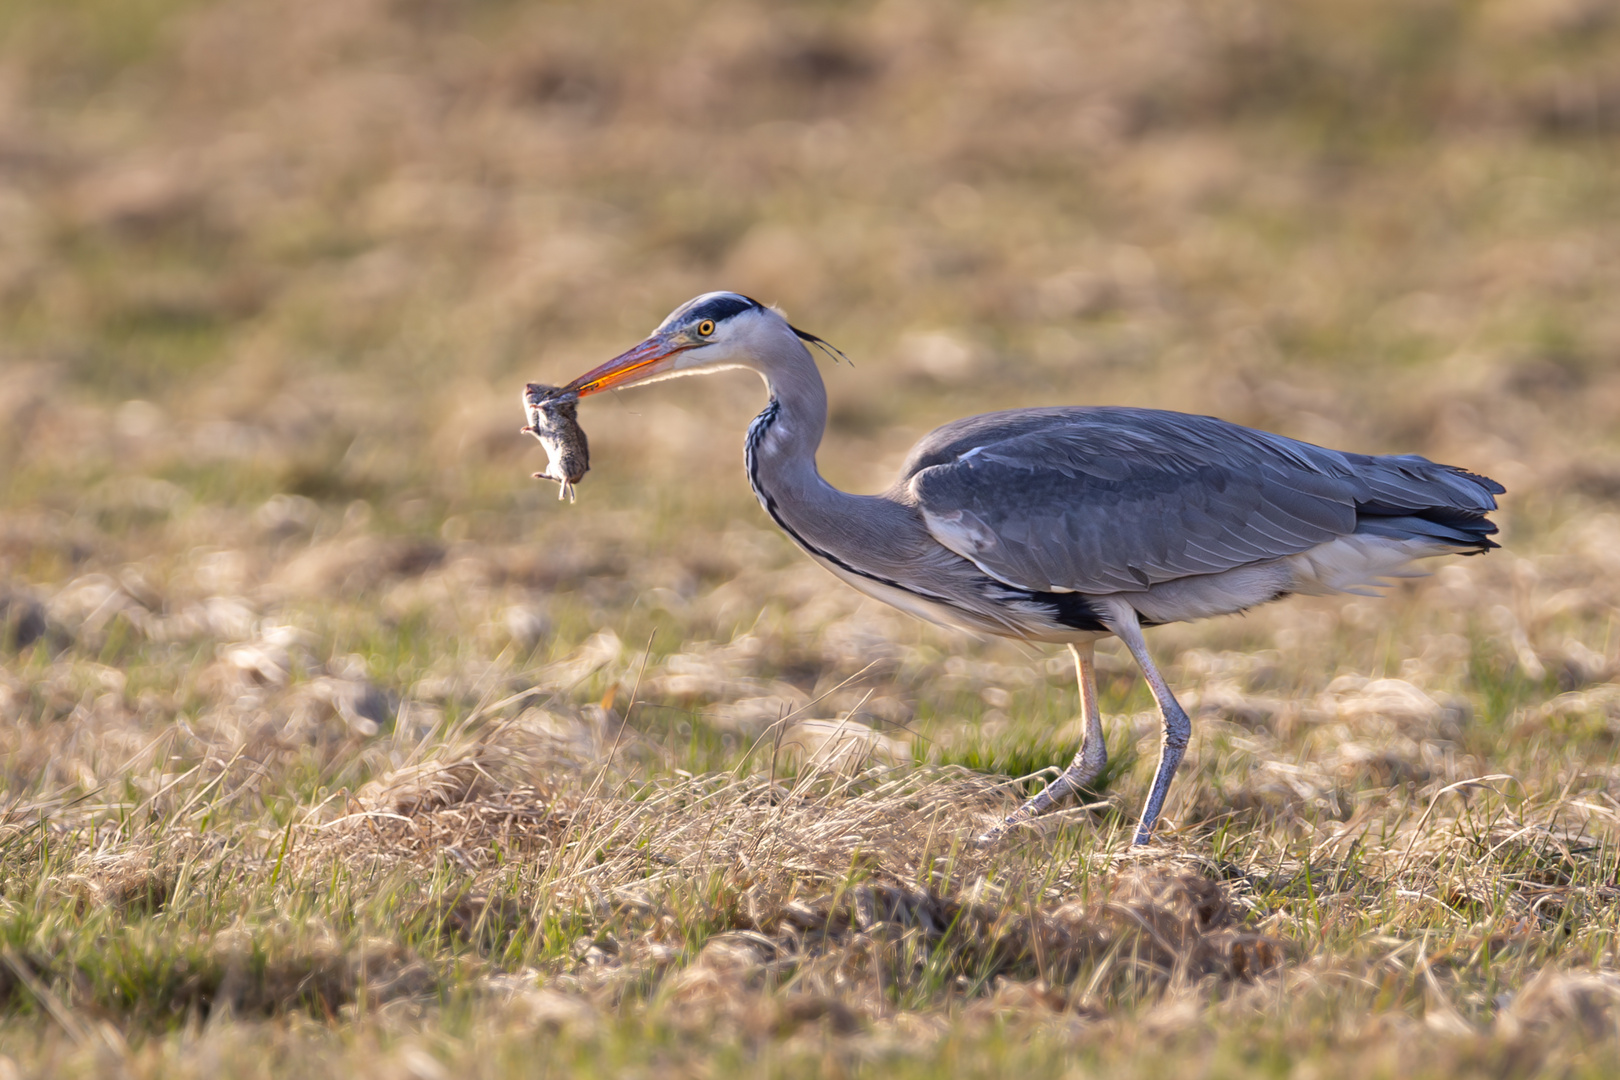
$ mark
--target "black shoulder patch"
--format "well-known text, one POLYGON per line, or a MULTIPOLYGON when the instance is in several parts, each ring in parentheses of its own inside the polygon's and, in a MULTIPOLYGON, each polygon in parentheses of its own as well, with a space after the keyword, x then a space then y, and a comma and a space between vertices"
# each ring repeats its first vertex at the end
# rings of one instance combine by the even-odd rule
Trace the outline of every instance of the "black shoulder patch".
POLYGON ((686 312, 684 318, 691 320, 711 319, 719 322, 748 310, 759 309, 762 305, 750 298, 736 294, 726 294, 713 297, 695 305, 686 312))

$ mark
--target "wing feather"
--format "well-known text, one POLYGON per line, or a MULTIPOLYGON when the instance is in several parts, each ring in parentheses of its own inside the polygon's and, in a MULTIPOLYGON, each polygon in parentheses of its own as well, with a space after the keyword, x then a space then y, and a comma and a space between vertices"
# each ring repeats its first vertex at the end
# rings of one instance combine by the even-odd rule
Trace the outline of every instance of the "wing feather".
POLYGON ((1127 591, 1289 556, 1358 530, 1358 513, 1384 514, 1390 522, 1412 514, 1477 522, 1482 512, 1494 507, 1493 482, 1413 456, 1377 457, 1341 453, 1201 416, 1127 408, 1024 409, 973 417, 941 428, 919 443, 908 460, 895 495, 915 502, 935 539, 1006 583, 1035 590, 1057 588, 1095 594, 1127 591))

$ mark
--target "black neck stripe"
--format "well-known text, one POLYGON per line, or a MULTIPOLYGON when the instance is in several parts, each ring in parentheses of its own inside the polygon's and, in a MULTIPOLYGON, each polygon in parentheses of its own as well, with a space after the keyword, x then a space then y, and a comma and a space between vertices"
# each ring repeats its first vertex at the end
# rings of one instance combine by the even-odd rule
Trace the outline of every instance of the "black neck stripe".
MULTIPOLYGON (((782 515, 774 497, 764 486, 759 473, 758 448, 780 415, 780 402, 774 396, 750 425, 745 444, 745 466, 751 489, 771 519, 803 550, 852 574, 980 618, 985 616, 963 608, 946 597, 917 590, 892 579, 862 570, 811 543, 789 525, 782 515)), ((1058 624, 1085 631, 1108 631, 1087 598, 1081 595, 1026 591, 994 581, 1006 592, 1007 598, 1046 605, 1058 624)), ((985 578, 986 584, 991 584, 994 579, 985 578)))
POLYGON ((759 474, 758 448, 780 414, 780 402, 773 396, 766 407, 749 426, 745 448, 745 466, 751 488, 769 516, 797 545, 807 552, 853 574, 938 603, 950 604, 949 599, 916 590, 897 581, 856 568, 844 560, 819 548, 794 530, 782 516, 774 497, 765 487, 759 474))

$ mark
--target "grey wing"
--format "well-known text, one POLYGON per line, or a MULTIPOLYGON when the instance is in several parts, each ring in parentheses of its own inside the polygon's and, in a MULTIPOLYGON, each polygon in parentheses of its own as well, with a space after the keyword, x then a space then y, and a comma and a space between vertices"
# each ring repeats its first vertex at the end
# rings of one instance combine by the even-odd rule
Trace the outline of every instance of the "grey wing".
POLYGON ((1125 408, 1025 409, 970 418, 940 429, 914 448, 895 494, 915 503, 933 537, 998 579, 1023 588, 1103 594, 1127 591, 1292 555, 1358 530, 1360 509, 1392 519, 1444 504, 1473 522, 1495 503, 1468 474, 1416 458, 1382 458, 1345 454, 1201 416, 1125 408))

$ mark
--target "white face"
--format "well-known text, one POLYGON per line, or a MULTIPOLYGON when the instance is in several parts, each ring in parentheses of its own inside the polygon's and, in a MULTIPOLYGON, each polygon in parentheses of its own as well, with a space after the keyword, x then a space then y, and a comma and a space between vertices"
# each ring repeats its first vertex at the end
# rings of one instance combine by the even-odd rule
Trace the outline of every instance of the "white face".
POLYGON ((720 320, 700 319, 685 319, 677 332, 693 344, 674 355, 673 373, 692 373, 700 369, 707 370, 756 366, 754 361, 767 339, 778 335, 787 328, 780 316, 766 308, 752 308, 720 320))
POLYGON ((799 347, 794 331, 779 314, 739 294, 721 292, 702 295, 676 309, 648 339, 620 356, 571 382, 567 388, 583 396, 609 389, 685 375, 739 367, 760 370, 767 357, 783 347, 799 347))

